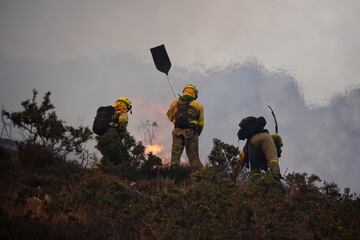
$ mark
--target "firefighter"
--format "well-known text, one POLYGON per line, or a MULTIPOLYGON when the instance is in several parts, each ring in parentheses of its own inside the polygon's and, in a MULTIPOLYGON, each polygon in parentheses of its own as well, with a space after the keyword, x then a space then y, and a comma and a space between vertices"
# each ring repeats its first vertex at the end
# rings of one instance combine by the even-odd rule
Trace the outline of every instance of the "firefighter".
MULTIPOLYGON (((262 117, 258 117, 258 118, 250 116, 250 117, 245 118, 239 123, 240 129, 238 135, 239 140, 247 140, 245 145, 238 158, 234 171, 233 177, 237 178, 236 177, 238 173, 244 166, 248 167, 253 174, 257 174, 262 172, 269 172, 273 175, 276 180, 280 181, 281 177, 278 159, 278 155, 281 154, 281 148, 282 144, 277 148, 274 141, 272 136, 269 134, 268 130, 264 128, 266 124, 266 120, 262 117)), ((278 140, 282 138, 276 138, 278 140)))
POLYGON ((110 121, 109 126, 117 128, 121 130, 125 130, 127 126, 128 122, 128 114, 126 114, 130 111, 131 113, 132 106, 131 101, 126 97, 122 97, 118 99, 117 99, 113 105, 113 106, 115 109, 114 120, 112 121, 110 121))
POLYGON ((125 150, 123 145, 122 140, 127 133, 128 116, 128 112, 131 112, 132 106, 131 101, 126 97, 119 97, 112 106, 115 110, 109 120, 108 125, 107 131, 102 135, 98 137, 98 142, 97 146, 96 146, 103 156, 102 163, 110 162, 118 164, 128 157, 128 153, 125 150))
POLYGON ((201 103, 197 100, 198 94, 197 88, 194 85, 190 84, 184 87, 183 91, 183 95, 178 98, 173 100, 167 112, 168 119, 174 124, 174 128, 172 132, 173 142, 172 141, 171 160, 171 165, 179 165, 181 156, 184 148, 186 149, 186 152, 191 168, 195 170, 200 170, 203 166, 199 157, 199 138, 204 126, 204 109, 201 103))

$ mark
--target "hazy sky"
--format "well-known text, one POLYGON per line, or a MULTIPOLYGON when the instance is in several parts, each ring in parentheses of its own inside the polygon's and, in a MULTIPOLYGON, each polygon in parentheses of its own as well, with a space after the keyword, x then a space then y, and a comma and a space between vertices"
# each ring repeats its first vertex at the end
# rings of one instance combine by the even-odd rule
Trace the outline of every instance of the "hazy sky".
POLYGON ((173 64, 170 75, 178 92, 186 83, 194 83, 199 86, 200 98, 205 107, 205 129, 200 141, 200 153, 204 162, 211 147, 212 138, 217 137, 229 143, 242 146, 236 139, 237 126, 242 117, 264 115, 268 121, 269 131, 274 129, 271 115, 266 106, 270 103, 278 114, 281 132, 285 141, 284 157, 281 166, 283 170, 314 172, 325 178, 360 191, 359 161, 360 125, 360 67, 360 27, 360 2, 353 0, 321 0, 313 1, 299 0, 287 1, 275 0, 253 1, 233 0, 161 1, 19 0, 0 0, 0 104, 11 110, 19 109, 19 102, 31 96, 31 89, 36 88, 42 93, 50 90, 59 115, 69 123, 81 122, 91 125, 97 106, 110 104, 118 97, 126 95, 134 101, 134 114, 130 116, 129 130, 139 138, 141 134, 137 129, 143 119, 157 121, 160 126, 156 140, 169 150, 171 146, 171 125, 167 120, 165 114, 172 97, 170 89, 163 74, 157 71, 153 64, 149 49, 160 44, 165 44, 173 64))
POLYGON ((139 60, 150 61, 148 49, 161 43, 165 43, 175 64, 188 67, 203 68, 222 66, 249 57, 254 57, 269 68, 282 68, 293 73, 303 87, 306 100, 319 103, 338 91, 360 83, 358 78, 360 61, 360 29, 357 25, 360 21, 360 3, 356 0, 296 0, 288 1, 278 0, 248 1, 240 0, 152 1, 112 0, 108 1, 82 0, 0 0, 0 51, 9 56, 30 58, 44 61, 59 62, 84 56, 94 58, 105 55, 128 54, 138 56, 139 60))

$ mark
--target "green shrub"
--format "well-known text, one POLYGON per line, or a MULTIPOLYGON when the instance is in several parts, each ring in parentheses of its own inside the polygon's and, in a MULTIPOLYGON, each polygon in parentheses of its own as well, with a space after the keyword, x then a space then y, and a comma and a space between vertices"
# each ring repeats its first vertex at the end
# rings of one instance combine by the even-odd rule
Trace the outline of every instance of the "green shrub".
MULTIPOLYGON (((25 140, 22 142, 30 147, 24 146, 23 149, 25 153, 29 153, 28 149, 33 148, 39 150, 38 155, 45 154, 45 155, 49 154, 53 156, 65 156, 70 153, 81 154, 84 149, 84 143, 92 138, 92 133, 88 127, 81 127, 76 128, 66 125, 64 121, 58 119, 56 112, 52 110, 56 107, 50 102, 50 91, 45 94, 41 103, 37 102, 38 91, 34 89, 32 99, 25 100, 21 104, 24 110, 16 112, 9 112, 3 109, 2 114, 9 119, 17 127, 24 131, 25 140)), ((39 158, 35 164, 43 164, 39 158)))

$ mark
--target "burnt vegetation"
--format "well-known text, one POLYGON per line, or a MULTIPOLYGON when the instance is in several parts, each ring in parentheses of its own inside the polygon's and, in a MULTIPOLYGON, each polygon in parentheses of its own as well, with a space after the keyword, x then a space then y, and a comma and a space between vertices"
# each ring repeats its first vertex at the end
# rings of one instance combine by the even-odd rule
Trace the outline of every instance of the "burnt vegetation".
POLYGON ((245 173, 235 181, 230 177, 233 158, 239 153, 239 149, 216 138, 213 142, 214 146, 209 155, 209 164, 200 171, 192 172, 187 167, 174 167, 164 166, 160 158, 152 154, 145 154, 143 144, 136 141, 131 135, 125 134, 123 151, 127 153, 123 160, 100 165, 96 157, 84 149, 84 144, 94 137, 87 127, 71 127, 58 118, 50 101, 50 92, 45 94, 41 103, 37 102, 38 92, 34 90, 32 99, 22 102, 23 111, 15 112, 3 111, 3 115, 17 127, 24 130, 24 139, 19 143, 17 151, 0 147, 0 239, 255 239, 360 239, 360 199, 347 188, 341 192, 335 183, 322 182, 317 176, 304 173, 288 173, 281 184, 266 175, 254 179, 245 173))

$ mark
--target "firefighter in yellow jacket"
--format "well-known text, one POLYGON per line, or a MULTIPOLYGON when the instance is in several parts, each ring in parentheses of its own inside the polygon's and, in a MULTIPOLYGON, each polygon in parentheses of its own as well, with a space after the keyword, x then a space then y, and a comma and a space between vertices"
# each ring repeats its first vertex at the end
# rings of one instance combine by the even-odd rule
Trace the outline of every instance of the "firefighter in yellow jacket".
POLYGON ((113 105, 114 109, 115 107, 115 112, 114 116, 113 121, 110 122, 110 127, 114 127, 119 129, 122 130, 126 129, 128 122, 128 112, 131 111, 132 107, 131 101, 126 97, 122 97, 118 99, 117 99, 113 105))
MULTIPOLYGON (((264 129, 266 124, 266 120, 262 117, 257 118, 253 117, 247 117, 242 120, 239 125, 240 129, 238 135, 239 140, 247 140, 245 145, 242 151, 241 151, 234 170, 234 175, 235 179, 240 170, 245 166, 250 169, 252 173, 259 173, 262 171, 266 172, 270 171, 276 180, 280 180, 281 178, 280 170, 279 166, 278 157, 281 153, 282 140, 279 150, 276 146, 274 141, 274 137, 269 134, 268 130, 264 129)), ((276 138, 276 140, 281 140, 281 138, 276 138)))
POLYGON ((97 147, 103 156, 102 163, 111 162, 116 164, 120 163, 122 159, 126 157, 127 152, 119 151, 124 148, 122 145, 122 140, 124 136, 127 132, 126 128, 128 123, 128 112, 131 111, 132 107, 131 101, 126 97, 121 97, 116 100, 113 106, 115 110, 109 123, 108 130, 103 135, 98 137, 98 142, 97 147))
POLYGON ((198 170, 202 168, 202 164, 199 157, 199 138, 204 126, 204 109, 201 103, 196 100, 198 96, 198 91, 194 85, 189 84, 184 87, 182 96, 177 99, 174 99, 169 108, 167 114, 169 120, 174 123, 174 129, 172 133, 173 139, 171 155, 171 164, 180 164, 180 158, 185 147, 186 152, 190 165, 194 170, 198 170))

